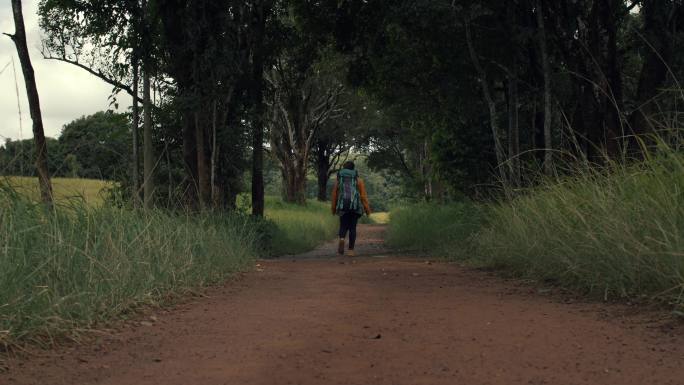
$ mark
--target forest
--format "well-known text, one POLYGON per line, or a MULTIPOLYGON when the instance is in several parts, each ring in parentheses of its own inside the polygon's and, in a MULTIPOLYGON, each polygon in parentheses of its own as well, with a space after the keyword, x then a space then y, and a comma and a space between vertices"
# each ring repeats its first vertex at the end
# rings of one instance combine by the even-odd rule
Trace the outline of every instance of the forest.
POLYGON ((539 1, 348 1, 333 3, 304 1, 222 2, 169 2, 45 1, 40 6, 44 57, 77 65, 113 86, 112 99, 133 98, 133 106, 127 114, 129 151, 113 150, 130 171, 116 173, 132 202, 210 209, 230 210, 240 192, 251 192, 255 215, 263 212, 264 158, 280 171, 286 202, 305 202, 307 175, 315 175, 319 200, 325 200, 329 178, 344 159, 364 154, 371 169, 390 174, 406 196, 416 200, 447 202, 467 197, 491 198, 537 184, 542 176, 568 172, 578 164, 602 165, 639 159, 645 146, 654 145, 654 134, 669 142, 676 137, 678 88, 681 60, 677 54, 681 8, 677 1, 562 1, 549 4, 539 1), (168 186, 173 186, 173 196, 169 199, 168 186))

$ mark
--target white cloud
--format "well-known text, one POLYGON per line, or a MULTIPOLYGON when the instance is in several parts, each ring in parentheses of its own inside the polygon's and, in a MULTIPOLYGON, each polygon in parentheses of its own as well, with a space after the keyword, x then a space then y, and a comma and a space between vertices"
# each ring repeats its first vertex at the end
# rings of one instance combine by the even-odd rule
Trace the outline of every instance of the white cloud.
MULTIPOLYGON (((41 105, 45 134, 57 138, 63 125, 79 117, 110 108, 108 98, 112 87, 95 77, 78 68, 68 64, 42 58, 39 48, 41 32, 38 25, 37 9, 38 0, 23 1, 23 9, 29 48, 34 69, 41 105)), ((24 82, 14 44, 7 36, 0 35, 0 70, 14 58, 22 113, 23 133, 20 129, 14 78, 11 66, 0 75, 0 144, 7 138, 15 139, 32 137, 32 122, 29 114, 24 82)), ((14 33, 14 25, 10 1, 0 3, 0 32, 14 33)), ((120 93, 118 100, 120 104, 119 111, 124 111, 130 104, 130 98, 120 93)))

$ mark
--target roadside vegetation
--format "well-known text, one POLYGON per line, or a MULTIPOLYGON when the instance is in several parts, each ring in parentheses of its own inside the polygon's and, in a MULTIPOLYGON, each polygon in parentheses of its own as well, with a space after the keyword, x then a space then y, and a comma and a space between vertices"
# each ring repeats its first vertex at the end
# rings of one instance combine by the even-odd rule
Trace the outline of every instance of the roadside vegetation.
POLYGON ((267 197, 266 202, 265 218, 273 222, 276 226, 272 241, 272 255, 281 255, 295 254, 310 250, 319 245, 322 241, 332 239, 335 233, 337 224, 337 217, 331 215, 328 203, 309 200, 305 206, 283 202, 280 198, 267 197))
POLYGON ((21 178, 4 178, 0 185, 0 338, 0 350, 21 343, 50 344, 64 337, 77 338, 82 331, 129 315, 141 306, 160 306, 179 296, 222 281, 237 273, 251 268, 258 257, 297 253, 307 250, 332 237, 335 218, 329 214, 327 205, 311 202, 306 206, 285 204, 275 197, 267 198, 266 219, 256 218, 240 211, 189 215, 158 209, 143 212, 124 207, 115 207, 102 200, 102 190, 111 183, 92 180, 55 179, 55 206, 50 210, 38 202, 37 183, 21 178))
POLYGON ((684 155, 669 149, 643 162, 629 166, 614 164, 606 168, 590 168, 556 180, 549 180, 511 200, 492 204, 461 203, 445 206, 421 204, 397 209, 392 212, 388 240, 393 246, 418 250, 528 278, 562 286, 604 299, 659 300, 681 307, 684 303, 684 206, 681 195, 684 188, 684 155))

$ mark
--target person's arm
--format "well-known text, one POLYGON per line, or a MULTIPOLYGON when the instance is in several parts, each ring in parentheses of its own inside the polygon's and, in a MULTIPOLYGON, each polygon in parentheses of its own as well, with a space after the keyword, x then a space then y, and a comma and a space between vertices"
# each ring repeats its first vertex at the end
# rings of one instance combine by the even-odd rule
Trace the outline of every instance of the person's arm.
POLYGON ((337 204, 338 196, 338 182, 336 181, 335 180, 332 191, 331 204, 332 214, 335 215, 336 213, 337 204))
POLYGON ((369 215, 372 213, 369 202, 367 194, 363 180, 359 179, 358 179, 357 183, 360 197, 362 204, 367 215, 369 215))

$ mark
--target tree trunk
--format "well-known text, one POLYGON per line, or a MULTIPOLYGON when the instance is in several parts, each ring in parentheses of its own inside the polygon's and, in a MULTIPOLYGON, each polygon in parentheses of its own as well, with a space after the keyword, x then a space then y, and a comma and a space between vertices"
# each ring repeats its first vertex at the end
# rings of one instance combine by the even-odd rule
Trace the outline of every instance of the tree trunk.
POLYGON ((547 176, 553 174, 553 165, 552 150, 553 148, 551 127, 552 123, 552 95, 551 72, 550 64, 547 46, 546 32, 543 13, 542 0, 537 0, 536 7, 536 14, 538 30, 538 41, 542 64, 542 68, 544 81, 544 123, 543 127, 545 152, 544 161, 544 171, 547 176))
POLYGON ((208 208, 211 200, 211 193, 210 170, 209 162, 207 154, 207 148, 205 131, 203 123, 200 121, 199 112, 195 113, 195 130, 197 149, 197 163, 199 199, 200 207, 202 209, 208 208))
POLYGON ((421 178, 423 182, 423 197, 426 202, 430 202, 433 198, 432 175, 432 169, 430 163, 430 148, 429 143, 427 137, 423 142, 419 149, 419 163, 421 174, 421 178))
POLYGON ((606 149, 610 157, 616 157, 624 147, 625 137, 626 133, 624 132, 622 114, 624 110, 623 91, 622 71, 621 67, 622 59, 618 50, 618 27, 616 18, 619 10, 625 3, 621 0, 611 0, 603 2, 602 12, 603 24, 607 31, 606 74, 609 91, 606 93, 610 96, 606 102, 606 107, 608 111, 606 114, 606 149))
POLYGON ((154 158, 152 138, 152 119, 151 112, 150 85, 149 64, 145 64, 143 72, 143 104, 144 120, 143 124, 144 168, 144 180, 143 184, 144 194, 144 208, 148 209, 152 208, 154 196, 154 182, 153 178, 154 168, 154 158))
POLYGON ((520 147, 518 93, 518 80, 515 75, 510 75, 508 82, 508 119, 509 127, 508 144, 509 160, 511 171, 511 181, 516 187, 520 186, 520 161, 519 157, 520 151, 520 147))
POLYGON ((264 76, 263 39, 265 31, 266 15, 268 10, 270 13, 270 5, 266 5, 263 1, 258 8, 255 16, 255 44, 253 56, 253 99, 254 107, 252 141, 252 170, 251 189, 252 215, 262 217, 264 213, 264 180, 263 163, 264 121, 265 107, 263 98, 264 76))
MULTIPOLYGON (((657 111, 655 98, 658 94, 658 90, 666 80, 668 72, 668 65, 671 61, 673 54, 671 41, 675 40, 671 37, 672 23, 672 16, 677 12, 669 7, 680 7, 677 2, 670 2, 659 0, 643 0, 641 11, 644 21, 643 34, 645 57, 639 77, 635 103, 638 108, 631 114, 629 122, 634 135, 655 134, 655 127, 652 122, 653 116, 657 111)), ((636 140, 631 147, 637 149, 636 140)))
POLYGON ((306 167, 302 168, 299 164, 294 164, 293 168, 290 172, 284 173, 285 195, 285 201, 289 203, 294 203, 302 205, 306 204, 306 167))
POLYGON ((133 77, 132 87, 134 95, 132 98, 132 116, 131 120, 132 136, 132 194, 133 204, 135 208, 140 208, 141 204, 140 198, 139 159, 139 113, 138 98, 139 66, 137 58, 134 53, 132 61, 133 77))
POLYGON ((330 168, 329 159, 324 149, 319 147, 316 152, 316 161, 317 183, 318 187, 317 200, 321 202, 327 201, 327 188, 330 172, 330 168))
POLYGON ((154 155, 152 139, 152 117, 150 91, 151 87, 150 80, 150 74, 151 68, 149 48, 151 44, 150 39, 147 16, 148 12, 147 7, 147 2, 143 0, 142 5, 142 20, 143 24, 142 33, 143 46, 144 50, 143 67, 143 111, 144 115, 143 130, 143 145, 144 179, 143 183, 144 197, 144 208, 149 210, 152 206, 154 201, 154 181, 153 177, 154 169, 154 155))
POLYGON ((497 111, 495 102, 490 89, 486 72, 481 65, 473 44, 469 18, 465 22, 466 38, 471 60, 478 74, 483 94, 488 107, 490 118, 490 123, 495 149, 495 153, 497 161, 497 165, 502 183, 506 183, 507 179, 503 163, 505 159, 503 153, 503 149, 499 135, 499 128, 497 111))
POLYGON ((210 156, 211 162, 210 178, 211 194, 211 199, 212 205, 215 209, 220 206, 219 188, 217 185, 217 168, 218 154, 217 131, 217 102, 216 100, 213 101, 212 116, 212 137, 211 158, 210 156))
POLYGON ((186 189, 185 194, 186 204, 192 209, 196 209, 198 205, 198 188, 197 155, 197 145, 194 124, 194 115, 186 108, 182 115, 183 141, 183 156, 186 179, 184 188, 186 189))
POLYGON ((36 167, 39 180, 39 185, 42 202, 52 205, 52 189, 47 161, 48 157, 47 146, 44 133, 39 97, 36 84, 34 72, 31 62, 26 40, 26 36, 23 16, 21 0, 12 0, 12 6, 15 25, 15 35, 9 35, 15 44, 20 61, 25 82, 30 112, 33 124, 33 129, 34 141, 36 149, 36 167))

